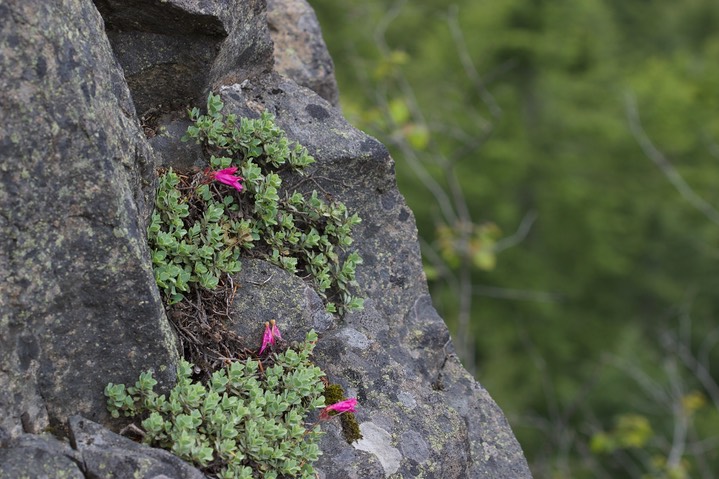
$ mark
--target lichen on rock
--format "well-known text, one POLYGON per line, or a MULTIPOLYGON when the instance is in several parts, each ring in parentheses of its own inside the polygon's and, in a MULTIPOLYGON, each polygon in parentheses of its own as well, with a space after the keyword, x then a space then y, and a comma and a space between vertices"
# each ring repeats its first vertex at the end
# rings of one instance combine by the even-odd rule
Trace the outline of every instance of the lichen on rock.
MULTIPOLYGON (((414 217, 396 187, 393 160, 381 143, 349 125, 334 104, 332 93, 320 97, 288 69, 277 74, 264 0, 130 2, 77 0, 58 3, 30 0, 0 4, 0 112, 5 126, 0 132, 0 269, 7 274, 0 276, 0 434, 3 457, 18 454, 17 438, 52 426, 66 434, 91 429, 129 462, 116 466, 118 474, 141 471, 145 453, 102 428, 112 425, 101 394, 106 382, 129 383, 142 371, 152 369, 169 386, 179 354, 153 278, 145 231, 154 193, 155 166, 171 163, 184 144, 162 129, 177 131, 186 106, 202 105, 209 91, 219 92, 229 113, 254 119, 269 111, 290 139, 306 147, 317 161, 306 171, 311 180, 293 184, 302 193, 316 189, 343 202, 364 219, 352 233, 364 263, 357 271, 358 294, 366 298, 364 309, 341 316, 318 312, 319 296, 304 282, 258 260, 248 261, 234 280, 238 288, 233 328, 254 345, 263 320, 279 319, 290 342, 314 328, 321 333, 314 357, 318 365, 360 403, 355 414, 365 439, 348 444, 337 421, 326 423, 319 469, 322 477, 531 478, 521 450, 500 409, 457 360, 444 322, 433 308, 423 273, 414 217), (143 130, 136 111, 156 108, 158 116, 143 130), (145 40, 161 49, 151 54, 142 51, 145 40), (68 417, 79 412, 98 424, 68 417), (163 141, 148 141, 143 133, 151 133, 163 141)), ((62 462, 71 452, 48 446, 42 452, 22 451, 62 462)), ((303 50, 307 37, 274 31, 275 38, 304 42, 295 51, 303 50)), ((195 150, 182 159, 186 168, 201 160, 203 151, 195 150)), ((88 440, 75 452, 103 456, 88 440)), ((92 478, 91 463, 86 461, 81 474, 92 478)), ((198 477, 191 469, 176 477, 198 477)), ((274 16, 284 3, 273 2, 274 16)), ((273 15, 273 29, 283 28, 273 15)))

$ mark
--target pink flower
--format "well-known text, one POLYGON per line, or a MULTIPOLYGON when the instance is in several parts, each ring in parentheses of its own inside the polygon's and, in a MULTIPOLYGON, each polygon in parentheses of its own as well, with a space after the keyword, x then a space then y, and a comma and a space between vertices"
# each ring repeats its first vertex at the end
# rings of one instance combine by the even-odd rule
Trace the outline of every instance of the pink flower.
POLYGON ((265 330, 263 335, 262 344, 259 354, 262 354, 263 352, 269 345, 274 344, 274 338, 271 332, 270 326, 269 322, 265 322, 265 330))
POLYGON ((320 414, 320 420, 326 420, 330 418, 330 412, 333 412, 337 414, 341 414, 347 412, 355 412, 355 407, 357 403, 357 398, 350 398, 345 400, 344 400, 328 406, 323 409, 320 414))
POLYGON ((237 167, 230 167, 222 170, 210 172, 210 177, 224 184, 231 186, 237 190, 242 192, 243 186, 239 183, 244 179, 238 176, 234 176, 234 175, 238 169, 237 167))
POLYGON ((277 340, 282 340, 280 332, 276 324, 275 319, 265 323, 265 330, 263 336, 262 345, 259 354, 262 354, 267 347, 271 345, 275 345, 277 340))
POLYGON ((275 338, 279 340, 283 340, 280 332, 276 324, 275 320, 270 320, 271 326, 271 335, 275 338))

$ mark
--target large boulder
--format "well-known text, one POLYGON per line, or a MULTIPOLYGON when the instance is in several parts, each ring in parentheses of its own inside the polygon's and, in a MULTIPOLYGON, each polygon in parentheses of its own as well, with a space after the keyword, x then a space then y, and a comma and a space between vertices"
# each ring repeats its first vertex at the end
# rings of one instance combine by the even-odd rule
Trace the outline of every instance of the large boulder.
POLYGON ((60 441, 49 435, 22 434, 11 439, 0 440, 0 479, 41 478, 74 479, 102 479, 110 477, 145 479, 205 479, 205 475, 166 450, 148 447, 114 433, 94 422, 80 416, 73 416, 68 419, 70 443, 60 441))
MULTIPOLYGON (((118 458, 116 474, 142 477, 155 472, 134 445, 116 439, 101 427, 110 425, 101 391, 107 382, 132 383, 140 371, 153 369, 163 385, 170 384, 178 353, 153 280, 144 234, 151 201, 154 165, 171 164, 188 167, 200 161, 202 150, 179 142, 186 102, 196 103, 211 90, 221 93, 227 113, 256 117, 264 110, 272 113, 290 138, 306 146, 317 160, 305 182, 287 175, 284 186, 306 192, 317 187, 359 213, 364 221, 352 232, 365 263, 358 268, 358 294, 366 298, 365 309, 341 318, 324 313, 319 296, 304 282, 260 260, 245 261, 245 270, 236 276, 234 327, 254 349, 261 335, 263 320, 278 319, 287 340, 300 339, 312 327, 321 333, 315 359, 332 380, 361 402, 357 417, 363 439, 348 445, 336 423, 326 423, 318 472, 322 478, 420 477, 435 478, 531 478, 520 448, 499 408, 457 360, 447 328, 432 306, 422 268, 414 217, 396 187, 393 161, 383 144, 348 125, 336 107, 332 91, 317 87, 333 75, 311 63, 326 54, 318 29, 306 23, 313 18, 304 1, 273 1, 269 18, 263 0, 164 0, 159 2, 95 0, 105 22, 91 0, 70 0, 60 3, 31 0, 0 5, 0 53, 0 111, 5 126, 0 135, 0 270, 8 273, 0 278, 0 437, 44 430, 50 422, 59 433, 69 416, 80 411, 86 418, 69 420, 73 447, 17 444, 2 457, 41 457, 42 462, 74 469, 63 457, 83 461, 85 477, 100 477, 88 467, 88 456, 118 458), (282 67, 281 51, 273 54, 270 33, 281 48, 307 48, 313 55, 296 57, 308 67, 282 67), (112 447, 96 450, 100 442, 112 447)), ((100 459, 97 471, 111 462, 100 459)))
POLYGON ((11 439, 0 440, 0 479, 33 478, 51 478, 84 479, 85 476, 79 465, 82 461, 80 456, 67 444, 49 435, 22 434, 11 439))
POLYGON ((21 432, 39 432, 50 425, 61 428, 69 415, 80 412, 94 420, 108 420, 102 389, 109 382, 132 382, 141 370, 154 369, 163 383, 172 384, 177 357, 176 346, 155 285, 144 233, 154 182, 153 153, 141 133, 128 90, 104 32, 103 19, 90 1, 50 2, 31 0, 0 4, 0 116, 3 126, 0 130, 0 372, 0 426, 15 435, 21 432))
POLYGON ((319 22, 313 10, 306 0, 267 0, 267 18, 271 37, 274 44, 274 67, 276 71, 292 79, 299 85, 309 88, 334 106, 339 105, 339 94, 334 73, 334 65, 322 37, 319 22))
POLYGON ((204 474, 166 450, 148 447, 107 430, 98 424, 79 416, 72 416, 69 421, 71 443, 73 447, 73 454, 80 457, 83 471, 88 479, 99 479, 107 477, 150 479, 159 479, 165 477, 175 479, 205 479, 204 474))
POLYGON ((110 42, 123 70, 139 115, 160 111, 183 109, 188 104, 206 97, 208 81, 240 82, 245 78, 271 71, 273 62, 272 45, 266 26, 264 0, 229 0, 213 2, 202 0, 168 0, 157 2, 148 2, 144 0, 94 0, 103 17, 110 42))
MULTIPOLYGON (((251 81, 219 88, 228 113, 254 117, 262 110, 271 112, 290 138, 306 146, 318 162, 308 172, 315 182, 300 181, 302 191, 320 188, 324 193, 344 202, 350 211, 362 216, 362 223, 354 230, 355 246, 365 261, 358 269, 359 294, 365 297, 365 309, 327 323, 307 295, 301 282, 295 286, 267 265, 261 273, 254 264, 250 271, 237 275, 237 322, 255 321, 237 328, 241 334, 261 337, 260 322, 274 318, 290 327, 290 339, 300 339, 310 327, 322 332, 316 351, 318 364, 327 372, 331 381, 341 384, 349 395, 357 397, 361 406, 356 416, 364 439, 347 445, 338 424, 329 423, 322 445, 324 453, 317 466, 325 477, 363 477, 512 478, 530 477, 522 451, 500 409, 481 386, 464 369, 454 353, 448 330, 432 306, 422 266, 414 217, 396 187, 393 160, 381 143, 349 125, 336 108, 286 77, 269 75, 251 81), (266 311, 258 297, 277 307, 275 311, 266 311)), ((284 181, 292 189, 292 177, 284 181)))

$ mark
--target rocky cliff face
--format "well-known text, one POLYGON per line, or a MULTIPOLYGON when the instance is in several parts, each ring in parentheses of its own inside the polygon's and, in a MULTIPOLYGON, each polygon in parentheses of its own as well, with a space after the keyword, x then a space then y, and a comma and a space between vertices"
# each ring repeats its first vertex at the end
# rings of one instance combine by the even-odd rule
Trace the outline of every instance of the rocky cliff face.
POLYGON ((116 477, 203 477, 199 472, 168 454, 138 445, 101 427, 112 425, 102 392, 106 383, 133 383, 140 371, 152 369, 165 387, 172 384, 178 356, 176 339, 165 316, 152 273, 145 237, 157 165, 200 166, 201 152, 178 139, 186 127, 185 107, 203 103, 209 91, 219 92, 229 113, 253 117, 268 110, 290 137, 308 148, 317 160, 310 173, 315 185, 364 218, 353 237, 365 263, 358 269, 359 292, 366 298, 365 309, 341 318, 325 313, 318 295, 301 280, 261 260, 246 261, 234 281, 240 286, 234 300, 234 328, 243 337, 259 338, 263 321, 277 318, 289 340, 300 338, 312 327, 321 334, 315 361, 361 403, 357 416, 364 439, 347 445, 337 425, 328 423, 317 468, 321 477, 530 478, 523 455, 504 417, 489 395, 457 362, 445 325, 432 307, 422 270, 414 219, 395 185, 393 161, 382 144, 348 125, 338 109, 332 67, 312 11, 303 0, 168 1, 67 0, 60 2, 0 2, 0 111, 3 124, 0 135, 0 367, 0 477, 16 477, 50 468, 72 477, 105 477, 101 471, 114 470, 116 477), (70 444, 39 434, 49 431, 71 439, 70 444))

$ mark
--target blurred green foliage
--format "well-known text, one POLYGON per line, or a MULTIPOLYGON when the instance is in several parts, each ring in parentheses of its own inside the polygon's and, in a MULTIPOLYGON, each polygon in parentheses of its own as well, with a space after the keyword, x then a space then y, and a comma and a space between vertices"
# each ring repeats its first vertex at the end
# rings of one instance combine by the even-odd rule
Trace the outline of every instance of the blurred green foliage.
POLYGON ((470 326, 476 353, 463 359, 506 412, 537 478, 672 477, 710 477, 719 469, 719 389, 715 390, 719 365, 717 342, 719 226, 685 199, 641 147, 630 126, 628 108, 635 99, 642 130, 692 190, 711 206, 719 203, 719 3, 712 0, 629 2, 625 0, 430 0, 419 2, 312 0, 335 63, 343 110, 353 123, 387 143, 397 163, 398 184, 417 217, 435 305, 455 332, 461 307, 456 288, 430 260, 434 251, 452 270, 467 256, 452 257, 452 243, 462 230, 491 232, 489 245, 471 272, 472 301, 470 326), (418 164, 447 192, 453 183, 442 175, 452 167, 464 198, 473 219, 472 224, 444 222, 441 202, 428 201, 432 193, 419 175, 418 164), (500 252, 498 230, 509 236, 530 211, 537 219, 522 240, 500 252), (679 406, 694 390, 711 400, 688 415, 679 406), (626 447, 623 441, 640 434, 638 447, 626 447), (603 438, 612 440, 612 451, 597 446, 603 438), (677 437, 677 424, 684 425, 684 438, 677 437), (622 418, 642 418, 623 427, 622 418), (676 458, 680 438, 686 443, 676 458), (408 161, 415 154, 422 162, 408 161))

